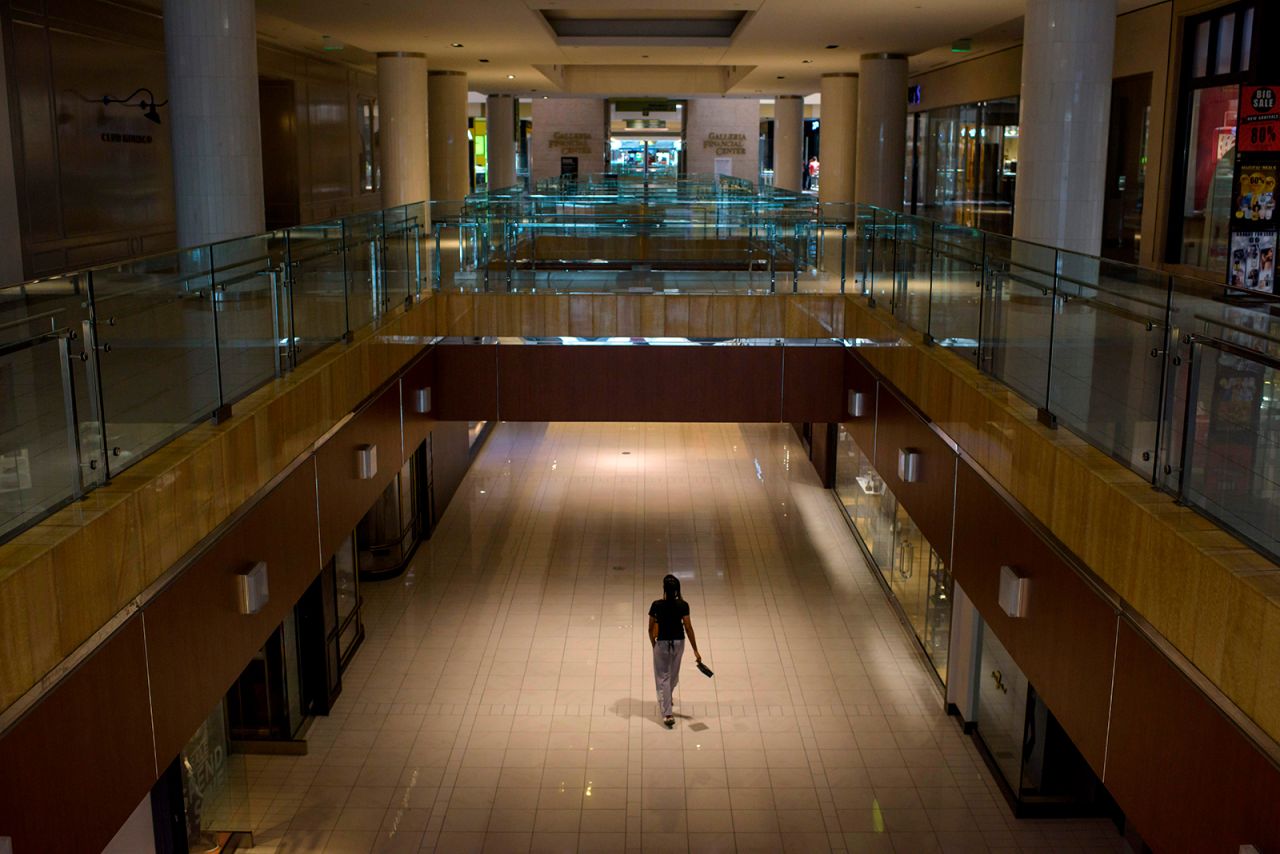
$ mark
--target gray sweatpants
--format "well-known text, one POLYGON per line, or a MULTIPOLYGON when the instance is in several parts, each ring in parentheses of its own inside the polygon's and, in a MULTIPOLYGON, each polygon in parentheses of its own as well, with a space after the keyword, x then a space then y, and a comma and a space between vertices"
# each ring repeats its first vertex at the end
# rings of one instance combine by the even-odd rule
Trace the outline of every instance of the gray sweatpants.
POLYGON ((672 696, 678 682, 685 641, 683 639, 674 641, 660 640, 653 646, 653 657, 656 688, 660 713, 664 718, 672 715, 672 696))

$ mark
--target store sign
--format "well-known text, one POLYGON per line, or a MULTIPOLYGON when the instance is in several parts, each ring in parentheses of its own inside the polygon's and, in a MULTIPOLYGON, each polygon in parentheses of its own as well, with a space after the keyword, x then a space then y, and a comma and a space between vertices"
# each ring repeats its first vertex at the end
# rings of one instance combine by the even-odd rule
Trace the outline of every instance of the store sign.
POLYGON ((746 155, 746 133, 708 133, 703 144, 704 149, 713 149, 716 156, 746 155))
POLYGON ((562 155, 577 154, 584 154, 588 155, 592 153, 593 134, 586 132, 557 132, 553 133, 548 141, 548 147, 559 150, 562 155))
POLYGON ((1280 152, 1280 100, 1277 86, 1243 86, 1240 105, 1239 126, 1237 143, 1240 152, 1280 152))

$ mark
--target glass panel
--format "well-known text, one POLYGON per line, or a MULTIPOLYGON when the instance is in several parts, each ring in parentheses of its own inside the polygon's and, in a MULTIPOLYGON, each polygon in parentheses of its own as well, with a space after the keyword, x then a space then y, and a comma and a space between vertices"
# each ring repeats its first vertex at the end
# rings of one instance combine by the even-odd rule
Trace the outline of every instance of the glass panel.
POLYGON ((1232 72, 1232 67, 1235 21, 1235 13, 1230 13, 1221 17, 1217 23, 1217 39, 1215 59, 1215 74, 1226 74, 1232 72))
POLYGON ((1222 274, 1227 267, 1229 221, 1232 198, 1239 86, 1229 85, 1193 91, 1186 154, 1185 196, 1183 206, 1182 243, 1177 255, 1181 262, 1222 274))
POLYGON ((881 571, 887 575, 892 566, 895 500, 871 464, 870 460, 842 424, 838 433, 836 494, 862 542, 881 571))
POLYGON ((897 247, 897 264, 899 284, 898 295, 894 302, 894 315, 914 329, 922 332, 928 329, 928 320, 934 223, 927 219, 902 215, 899 219, 897 247))
POLYGON ((982 638, 979 662, 974 683, 977 690, 977 730, 1005 780, 1015 792, 1020 792, 1027 705, 1028 682, 1025 676, 990 628, 984 625, 981 632, 982 638))
POLYGON ((247 767, 243 756, 230 754, 223 705, 221 701, 188 742, 180 756, 183 786, 183 797, 186 814, 188 847, 192 851, 219 850, 218 833, 250 831, 254 826, 250 812, 250 791, 247 767))
POLYGON ((1251 66, 1251 52, 1253 37, 1253 29, 1254 9, 1251 7, 1244 10, 1243 14, 1240 53, 1239 71, 1249 71, 1251 66))
POLYGON ((1197 25, 1192 62, 1192 76, 1197 78, 1206 76, 1208 69, 1208 54, 1212 21, 1206 20, 1197 25))
POLYGON ((331 222, 288 229, 290 262, 290 292, 293 323, 292 333, 298 362, 302 361, 320 350, 341 339, 348 329, 341 222, 331 222))
POLYGON ((1051 322, 1054 315, 1053 293, 1057 254, 1054 249, 988 234, 986 242, 986 291, 983 303, 983 333, 982 367, 1037 406, 1043 406, 1046 399, 1051 322))
POLYGON ((383 315, 389 306, 382 275, 382 213, 376 212, 346 218, 343 222, 343 245, 347 283, 347 315, 348 329, 352 331, 364 328, 383 315))
POLYGON ((287 344, 287 308, 281 278, 285 264, 283 235, 275 232, 211 245, 214 283, 214 304, 216 315, 224 402, 235 401, 281 372, 282 344, 287 344))
POLYGON ((950 347, 969 358, 976 360, 980 330, 983 264, 983 233, 975 229, 939 223, 935 228, 931 294, 928 333, 942 346, 950 347))
POLYGON ((922 114, 915 193, 920 213, 938 221, 965 225, 1005 234, 1011 234, 1019 141, 1019 102, 1016 97, 946 108, 922 114))
POLYGON ((337 607, 337 624, 341 626, 359 606, 357 559, 354 536, 348 536, 335 554, 335 592, 337 607))
POLYGON ((1048 408, 1070 429, 1149 479, 1154 476, 1156 428, 1159 416, 1161 374, 1166 324, 1168 277, 1157 272, 1063 251, 1059 284, 1060 304, 1053 328, 1052 368, 1048 408))
POLYGON ((1280 399, 1280 371, 1244 355, 1199 344, 1193 353, 1191 416, 1186 427, 1191 434, 1183 480, 1184 499, 1274 554, 1280 553, 1280 399))
POLYGON ((211 260, 208 246, 94 270, 92 276, 99 361, 107 427, 108 471, 113 475, 164 442, 215 412, 220 406, 219 381, 215 349, 215 322, 210 288, 211 260))
MULTIPOLYGON (((80 435, 75 408, 74 374, 79 358, 72 364, 67 336, 48 333, 40 337, 24 339, 27 343, 8 349, 0 338, 0 542, 6 534, 31 524, 81 491, 79 456, 80 435)), ((0 335, 13 331, 0 329, 0 335)))
POLYGON ((949 640, 951 579, 940 558, 901 504, 895 507, 892 571, 885 573, 891 588, 915 633, 940 676, 945 682, 949 640))

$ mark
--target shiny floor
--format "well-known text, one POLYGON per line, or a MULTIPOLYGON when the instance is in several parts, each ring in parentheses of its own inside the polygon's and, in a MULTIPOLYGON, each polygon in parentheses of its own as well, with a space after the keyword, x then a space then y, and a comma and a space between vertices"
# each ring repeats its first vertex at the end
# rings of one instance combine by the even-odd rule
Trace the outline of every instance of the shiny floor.
POLYGON ((968 737, 944 714, 940 692, 866 565, 831 494, 823 488, 787 425, 504 424, 497 426, 432 540, 421 548, 403 579, 364 586, 368 638, 347 673, 335 715, 315 723, 306 757, 247 757, 251 815, 259 852, 482 851, 1122 851, 1121 839, 1105 820, 1016 821, 968 737), (676 700, 677 728, 668 732, 657 717, 645 615, 667 571, 681 576, 701 651, 716 676, 704 679, 687 656, 676 700))

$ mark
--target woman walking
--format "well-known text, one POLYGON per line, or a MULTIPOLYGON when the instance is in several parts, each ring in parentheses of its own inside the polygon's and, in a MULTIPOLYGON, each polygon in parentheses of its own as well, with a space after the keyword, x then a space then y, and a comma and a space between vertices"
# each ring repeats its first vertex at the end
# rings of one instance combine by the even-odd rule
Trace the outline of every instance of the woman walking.
POLYGON ((653 602, 649 610, 648 634, 653 650, 654 669, 659 708, 665 726, 670 729, 674 727, 675 720, 672 711, 672 694, 677 687, 686 634, 699 664, 703 661, 698 651, 690 616, 689 606, 681 597, 679 579, 669 573, 663 580, 663 598, 653 602))

